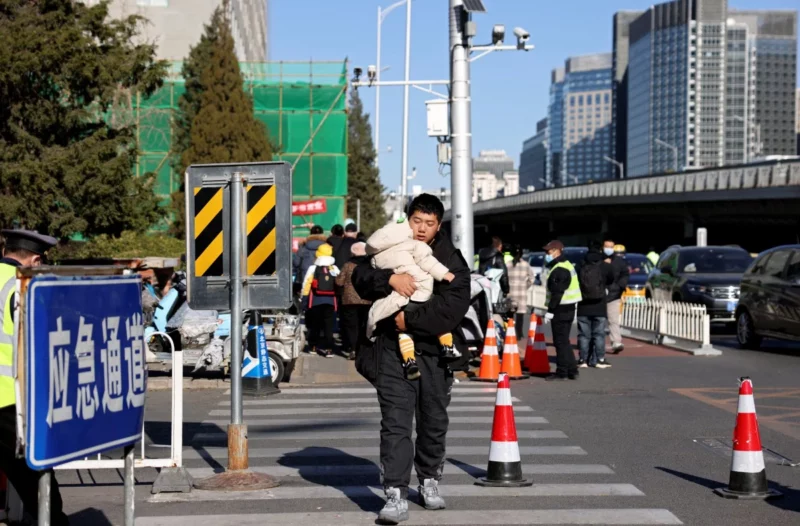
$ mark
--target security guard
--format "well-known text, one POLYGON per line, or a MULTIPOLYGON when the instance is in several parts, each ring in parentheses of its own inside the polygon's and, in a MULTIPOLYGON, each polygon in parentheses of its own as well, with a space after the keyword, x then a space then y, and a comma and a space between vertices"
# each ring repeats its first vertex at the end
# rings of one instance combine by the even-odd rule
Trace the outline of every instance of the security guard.
POLYGON ((542 248, 546 253, 545 259, 547 272, 547 312, 545 316, 545 323, 551 323, 554 345, 556 349, 556 373, 547 376, 545 380, 552 381, 569 379, 574 380, 578 378, 578 371, 573 349, 570 340, 570 333, 576 311, 576 306, 582 299, 578 277, 573 264, 562 254, 564 247, 562 242, 555 239, 542 248))
MULTIPOLYGON (((26 512, 35 518, 38 510, 38 480, 43 472, 35 471, 29 468, 25 460, 16 456, 16 411, 15 402, 13 342, 14 334, 13 309, 15 300, 16 268, 21 266, 36 267, 40 266, 46 251, 56 245, 57 239, 27 230, 2 230, 2 234, 6 239, 5 249, 0 264, 0 318, 2 322, 2 330, 0 334, 0 469, 8 478, 21 497, 26 512)), ((51 523, 56 526, 68 525, 69 521, 62 510, 62 501, 56 479, 52 476, 51 499, 51 523)))

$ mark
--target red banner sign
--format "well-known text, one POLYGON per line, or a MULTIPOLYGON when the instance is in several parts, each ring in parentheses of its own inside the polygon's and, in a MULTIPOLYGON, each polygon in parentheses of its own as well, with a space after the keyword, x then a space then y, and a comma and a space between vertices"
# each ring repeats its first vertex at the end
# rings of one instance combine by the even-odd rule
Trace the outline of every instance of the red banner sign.
POLYGON ((313 215, 327 212, 327 204, 325 199, 317 199, 317 200, 294 202, 292 204, 292 215, 313 215))

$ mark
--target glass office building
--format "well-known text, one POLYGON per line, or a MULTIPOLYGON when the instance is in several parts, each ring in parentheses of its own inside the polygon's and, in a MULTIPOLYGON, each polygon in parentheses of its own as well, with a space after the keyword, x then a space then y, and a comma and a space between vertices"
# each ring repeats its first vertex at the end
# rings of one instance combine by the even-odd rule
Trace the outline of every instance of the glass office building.
POLYGON ((611 147, 611 111, 612 57, 611 53, 568 58, 562 76, 557 74, 560 70, 554 71, 554 81, 551 87, 551 104, 549 118, 549 137, 552 185, 563 186, 613 178, 614 167, 604 159, 611 147))
POLYGON ((677 0, 652 7, 630 23, 628 48, 626 171, 630 177, 749 162, 763 155, 792 155, 795 148, 793 131, 794 93, 797 65, 797 11, 728 11, 727 0, 677 0))
POLYGON ((548 109, 548 127, 546 133, 546 139, 548 147, 546 173, 547 182, 546 187, 553 187, 560 179, 563 142, 564 98, 565 68, 557 68, 552 71, 551 77, 550 98, 548 109))
POLYGON ((546 175, 547 165, 547 140, 548 122, 546 118, 537 122, 537 134, 524 141, 520 156, 519 175, 519 186, 522 191, 528 191, 531 187, 538 189, 547 187, 547 183, 548 179, 546 175))

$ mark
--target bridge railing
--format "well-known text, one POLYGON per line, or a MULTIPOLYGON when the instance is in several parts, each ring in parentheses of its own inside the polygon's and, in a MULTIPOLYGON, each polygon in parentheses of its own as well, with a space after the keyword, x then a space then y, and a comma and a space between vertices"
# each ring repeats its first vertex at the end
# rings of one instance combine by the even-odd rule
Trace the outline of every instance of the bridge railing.
MULTIPOLYGON (((649 196, 712 191, 736 191, 794 186, 800 186, 800 161, 776 161, 763 164, 685 172, 674 174, 632 178, 623 180, 607 181, 542 190, 479 202, 473 205, 473 213, 478 214, 490 213, 500 210, 506 211, 540 205, 610 198, 649 196)), ((449 210, 445 215, 445 219, 450 219, 449 210)))

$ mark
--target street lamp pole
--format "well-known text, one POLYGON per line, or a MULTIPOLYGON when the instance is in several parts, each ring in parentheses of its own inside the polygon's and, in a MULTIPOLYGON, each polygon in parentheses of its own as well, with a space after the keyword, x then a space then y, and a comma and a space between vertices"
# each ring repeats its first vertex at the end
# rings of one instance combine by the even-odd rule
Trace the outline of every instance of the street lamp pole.
POLYGON ((384 9, 378 6, 377 14, 377 47, 376 70, 376 77, 375 122, 374 143, 376 152, 375 163, 376 168, 379 168, 380 144, 380 76, 382 72, 381 61, 381 49, 382 23, 390 12, 411 0, 401 0, 384 9))
POLYGON ((411 29, 411 10, 412 4, 411 0, 406 0, 406 26, 405 49, 405 72, 404 79, 405 83, 404 88, 403 119, 402 157, 401 176, 401 193, 404 199, 407 195, 408 142, 409 97, 410 61, 411 29))
POLYGON ((678 149, 677 147, 666 142, 658 138, 654 138, 654 141, 658 144, 664 147, 668 148, 672 150, 674 155, 674 172, 678 174, 678 149))
POLYGON ((620 170, 620 179, 624 179, 625 178, 624 169, 624 163, 618 161, 608 156, 603 156, 604 160, 613 164, 620 170))
POLYGON ((463 6, 463 0, 449 0, 449 15, 451 70, 451 102, 450 107, 451 129, 451 199, 452 203, 451 226, 451 234, 454 243, 467 261, 472 261, 474 253, 474 232, 473 209, 471 196, 472 170, 471 104, 470 99, 470 69, 468 37, 464 33, 468 15, 463 6))

